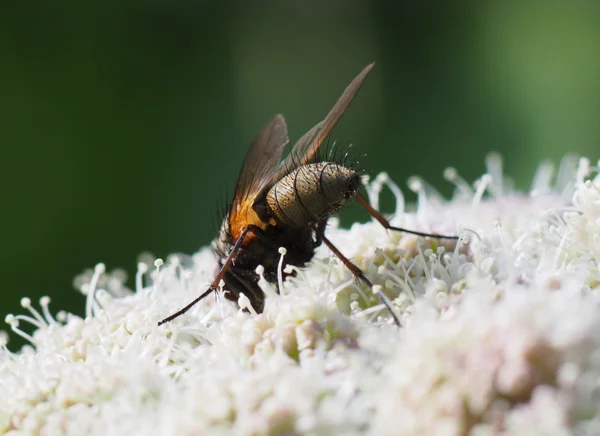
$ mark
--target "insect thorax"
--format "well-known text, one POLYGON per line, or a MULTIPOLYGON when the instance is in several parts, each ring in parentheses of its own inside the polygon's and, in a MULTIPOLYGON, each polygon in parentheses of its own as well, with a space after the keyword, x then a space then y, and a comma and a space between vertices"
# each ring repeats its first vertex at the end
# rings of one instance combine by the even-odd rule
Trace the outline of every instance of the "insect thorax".
POLYGON ((280 225, 296 227, 303 227, 310 223, 320 221, 327 218, 341 207, 345 201, 354 196, 360 184, 360 178, 357 172, 338 164, 329 162, 321 162, 301 166, 277 182, 267 193, 266 201, 270 213, 280 225))

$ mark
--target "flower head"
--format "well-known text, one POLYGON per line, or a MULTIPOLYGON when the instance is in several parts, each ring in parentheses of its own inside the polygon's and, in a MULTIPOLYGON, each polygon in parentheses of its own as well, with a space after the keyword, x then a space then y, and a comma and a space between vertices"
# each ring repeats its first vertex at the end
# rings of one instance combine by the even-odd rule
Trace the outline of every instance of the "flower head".
POLYGON ((280 270, 280 293, 262 278, 260 284, 267 297, 263 313, 258 314, 242 294, 238 306, 215 293, 172 322, 157 328, 157 323, 197 296, 212 280, 215 261, 208 246, 193 255, 139 262, 134 291, 125 288, 122 271, 107 272, 101 263, 75 280, 86 299, 85 318, 65 313, 52 314, 47 296, 36 305, 24 298, 21 304, 29 315, 7 315, 8 326, 31 343, 18 352, 8 351, 6 335, 0 336, 0 432, 58 434, 352 434, 560 434, 600 432, 600 314, 597 290, 600 284, 600 178, 587 160, 564 159, 555 184, 551 184, 549 165, 540 166, 529 194, 515 192, 502 174, 501 160, 493 154, 488 160, 488 172, 471 186, 450 168, 444 176, 457 187, 452 201, 446 201, 425 181, 415 178, 408 185, 419 195, 415 212, 406 212, 401 190, 384 174, 368 185, 369 202, 377 209, 379 192, 386 186, 398 197, 392 225, 446 235, 460 230, 459 243, 386 231, 376 221, 341 229, 334 219, 326 234, 374 283, 372 290, 361 283, 323 246, 310 264, 285 280, 280 270), (376 293, 389 300, 404 327, 395 327, 376 293), (24 333, 23 322, 32 326, 33 334, 24 333))

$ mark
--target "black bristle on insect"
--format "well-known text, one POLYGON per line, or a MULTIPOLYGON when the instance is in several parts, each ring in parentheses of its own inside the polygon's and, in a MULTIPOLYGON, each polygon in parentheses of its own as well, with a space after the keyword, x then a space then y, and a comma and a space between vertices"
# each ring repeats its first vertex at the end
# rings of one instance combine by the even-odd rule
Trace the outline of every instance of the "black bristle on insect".
MULTIPOLYGON (((349 145, 340 146, 340 142, 334 140, 329 136, 325 141, 324 145, 308 160, 303 160, 302 156, 299 156, 292 150, 289 155, 291 157, 293 164, 290 168, 294 169, 304 165, 323 162, 330 162, 342 165, 351 169, 359 161, 354 161, 348 162, 348 157, 351 155, 350 150, 353 146, 352 142, 347 144, 349 145)), ((283 175, 288 175, 291 171, 287 170, 283 175)))
POLYGON ((220 232, 222 225, 223 221, 227 215, 229 206, 229 201, 224 199, 230 198, 228 193, 227 184, 223 189, 223 193, 216 196, 216 203, 217 205, 213 212, 212 217, 213 224, 215 232, 220 232))
POLYGON ((315 154, 309 163, 330 162, 340 165, 351 170, 355 170, 355 168, 359 163, 359 159, 351 159, 351 150, 354 144, 350 143, 341 147, 341 142, 333 140, 331 137, 328 137, 323 146, 315 154))
MULTIPOLYGON (((223 227, 223 223, 227 216, 228 215, 231 202, 226 199, 230 198, 229 193, 229 187, 227 182, 223 188, 223 194, 217 196, 217 201, 216 199, 217 206, 213 215, 215 233, 221 238, 231 236, 227 233, 227 229, 223 227)), ((218 241, 214 241, 211 245, 212 250, 216 258, 228 255, 222 248, 221 244, 215 243, 218 241)))

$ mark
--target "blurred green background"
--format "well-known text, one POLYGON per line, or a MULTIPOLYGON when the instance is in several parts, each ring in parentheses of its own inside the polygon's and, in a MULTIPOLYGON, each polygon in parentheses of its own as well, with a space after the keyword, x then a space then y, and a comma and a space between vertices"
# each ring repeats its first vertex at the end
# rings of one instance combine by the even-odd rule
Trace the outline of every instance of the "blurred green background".
MULTIPOLYGON (((444 168, 451 165, 470 181, 484 173, 484 155, 495 149, 505 156, 505 169, 525 189, 540 159, 558 160, 565 152, 576 152, 597 160, 600 135, 600 9, 595 2, 529 4, 515 1, 472 6, 461 3, 429 6, 368 1, 247 2, 203 3, 151 1, 93 6, 84 2, 4 4, 0 16, 0 170, 1 202, 0 313, 21 312, 19 298, 51 295, 53 311, 64 309, 82 314, 85 300, 72 289, 73 277, 98 262, 128 270, 131 285, 138 254, 147 250, 162 258, 173 252, 192 252, 209 243, 216 233, 213 222, 219 200, 225 200, 225 186, 231 194, 240 165, 252 137, 275 112, 285 114, 293 141, 323 117, 348 83, 368 62, 378 63, 332 137, 343 144, 354 143, 354 152, 371 176, 385 169, 403 187, 409 175, 420 174, 448 195, 452 187, 441 178, 444 168)), ((343 212, 343 223, 369 218, 356 205, 343 212)))

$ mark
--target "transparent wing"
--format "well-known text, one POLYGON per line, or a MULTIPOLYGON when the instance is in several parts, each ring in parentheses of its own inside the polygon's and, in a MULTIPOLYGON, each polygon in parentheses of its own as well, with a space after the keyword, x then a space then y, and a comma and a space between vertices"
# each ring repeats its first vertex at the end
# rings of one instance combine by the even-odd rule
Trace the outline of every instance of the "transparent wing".
POLYGON ((371 63, 364 68, 361 72, 348 86, 342 95, 324 119, 303 135, 293 147, 290 153, 284 161, 283 172, 289 172, 299 166, 307 164, 312 160, 322 144, 350 105, 368 74, 376 63, 371 63))
POLYGON ((273 183, 274 176, 279 172, 282 152, 285 146, 289 141, 286 124, 282 115, 276 115, 255 137, 247 153, 237 181, 232 206, 230 210, 230 220, 235 219, 234 215, 241 208, 237 207, 248 201, 253 203, 254 199, 263 188, 273 183))

